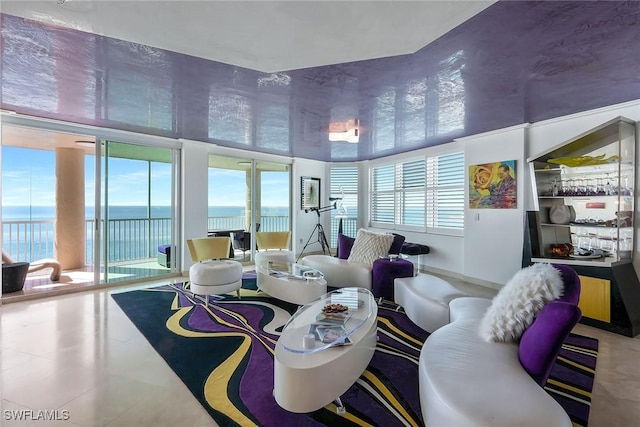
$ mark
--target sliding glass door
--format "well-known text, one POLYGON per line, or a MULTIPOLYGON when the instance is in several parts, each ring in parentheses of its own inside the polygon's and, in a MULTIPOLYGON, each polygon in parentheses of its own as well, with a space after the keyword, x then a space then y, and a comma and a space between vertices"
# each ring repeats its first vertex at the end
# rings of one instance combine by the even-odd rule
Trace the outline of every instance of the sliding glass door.
POLYGON ((288 164, 259 161, 245 158, 209 155, 208 190, 209 210, 208 227, 210 236, 228 236, 232 238, 232 249, 229 256, 244 262, 251 262, 256 249, 254 232, 259 231, 287 231, 291 229, 290 202, 290 168, 288 164))
POLYGON ((101 221, 102 227, 100 251, 101 268, 106 282, 113 282, 158 276, 177 271, 177 257, 175 240, 175 175, 175 149, 145 146, 113 141, 105 141, 103 145, 104 149, 101 165, 101 221))

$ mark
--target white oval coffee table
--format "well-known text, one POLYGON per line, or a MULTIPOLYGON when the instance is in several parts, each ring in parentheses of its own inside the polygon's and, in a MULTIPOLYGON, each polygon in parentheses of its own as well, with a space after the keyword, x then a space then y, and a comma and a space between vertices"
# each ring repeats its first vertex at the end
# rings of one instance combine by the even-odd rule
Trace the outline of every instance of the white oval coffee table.
POLYGON ((309 267, 298 264, 286 262, 274 262, 264 261, 257 264, 257 286, 259 290, 275 298, 285 301, 300 305, 306 304, 327 293, 327 283, 322 273, 309 267))
POLYGON ((339 398, 354 384, 369 364, 374 354, 377 342, 377 305, 371 292, 363 288, 343 288, 324 295, 318 299, 300 308, 286 324, 276 346, 274 361, 274 397, 279 406, 291 412, 304 413, 315 411, 335 401, 337 402, 339 412, 344 411, 339 398), (309 332, 313 323, 317 323, 317 317, 325 305, 333 303, 345 303, 351 301, 347 320, 344 324, 344 335, 329 342, 324 343, 317 338, 310 348, 304 338, 309 332), (346 338, 350 341, 350 345, 340 345, 346 338))

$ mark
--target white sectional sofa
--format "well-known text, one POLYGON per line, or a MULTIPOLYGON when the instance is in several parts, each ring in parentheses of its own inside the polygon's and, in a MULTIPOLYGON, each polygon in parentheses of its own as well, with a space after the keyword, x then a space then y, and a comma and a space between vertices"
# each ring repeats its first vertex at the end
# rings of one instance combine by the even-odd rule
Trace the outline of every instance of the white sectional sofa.
POLYGON ((568 427, 572 425, 569 417, 560 405, 536 383, 520 364, 517 344, 506 344, 486 341, 478 335, 478 324, 492 301, 484 298, 463 297, 452 300, 449 305, 450 323, 438 329, 429 336, 421 351, 419 365, 419 381, 421 408, 425 425, 431 427, 464 427, 468 426, 505 427, 524 426, 539 427, 543 426, 568 427))
POLYGON ((351 262, 346 259, 342 259, 328 255, 320 255, 316 254, 306 256, 301 260, 301 264, 315 269, 322 272, 327 282, 328 286, 337 287, 362 287, 371 290, 372 286, 371 280, 372 274, 372 266, 363 263, 351 262))

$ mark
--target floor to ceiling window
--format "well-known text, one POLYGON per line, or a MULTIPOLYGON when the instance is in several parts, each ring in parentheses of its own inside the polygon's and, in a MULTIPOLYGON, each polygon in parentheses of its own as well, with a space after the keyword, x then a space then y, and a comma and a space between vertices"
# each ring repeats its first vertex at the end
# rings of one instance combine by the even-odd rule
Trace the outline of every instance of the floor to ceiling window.
POLYGON ((2 124, 2 252, 15 261, 34 262, 51 257, 61 264, 63 272, 59 280, 52 281, 48 270, 30 272, 24 285, 23 293, 42 293, 102 283, 159 276, 178 271, 175 253, 170 263, 158 256, 158 246, 165 245, 175 248, 175 201, 177 150, 111 142, 99 143, 94 136, 60 132, 2 124), (96 189, 101 198, 96 203, 96 189))
POLYGON ((291 227, 290 204, 290 169, 289 164, 261 161, 237 157, 218 156, 211 154, 209 158, 208 187, 208 229, 211 236, 229 236, 232 240, 232 249, 229 255, 236 259, 249 262, 256 248, 254 231, 289 231, 291 227))
POLYGON ((176 245, 172 243, 174 227, 174 175, 173 149, 153 147, 110 141, 105 141, 102 163, 102 183, 103 187, 101 208, 102 224, 101 268, 105 273, 106 281, 110 282, 130 279, 134 277, 150 277, 166 274, 176 267, 176 245))

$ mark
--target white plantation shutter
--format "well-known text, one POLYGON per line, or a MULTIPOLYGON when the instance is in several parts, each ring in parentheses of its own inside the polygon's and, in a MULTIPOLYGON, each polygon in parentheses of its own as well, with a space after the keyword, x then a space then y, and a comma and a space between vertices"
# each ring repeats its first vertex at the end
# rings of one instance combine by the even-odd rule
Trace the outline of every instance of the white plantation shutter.
POLYGON ((396 223, 404 225, 424 226, 425 218, 425 159, 420 160, 412 161, 400 164, 401 174, 401 184, 398 190, 400 214, 396 223))
POLYGON ((464 229, 464 154, 461 152, 427 158, 426 209, 426 227, 431 228, 441 228, 464 229))
POLYGON ((395 170, 394 165, 387 165, 379 167, 373 168, 372 173, 371 215, 371 220, 374 222, 393 224, 395 216, 394 190, 395 182, 395 170))
POLYGON ((426 158, 414 159, 403 162, 373 167, 371 171, 371 223, 387 224, 433 228, 464 229, 464 156, 461 152, 426 158))
MULTIPOLYGON (((357 232, 358 204, 358 191, 359 183, 358 166, 350 166, 348 167, 332 167, 330 170, 330 197, 343 197, 342 202, 347 211, 347 219, 343 219, 343 233, 348 236, 355 237, 357 232)), ((333 248, 337 246, 337 233, 340 220, 334 217, 339 213, 335 208, 331 212, 331 231, 330 244, 333 248)))

